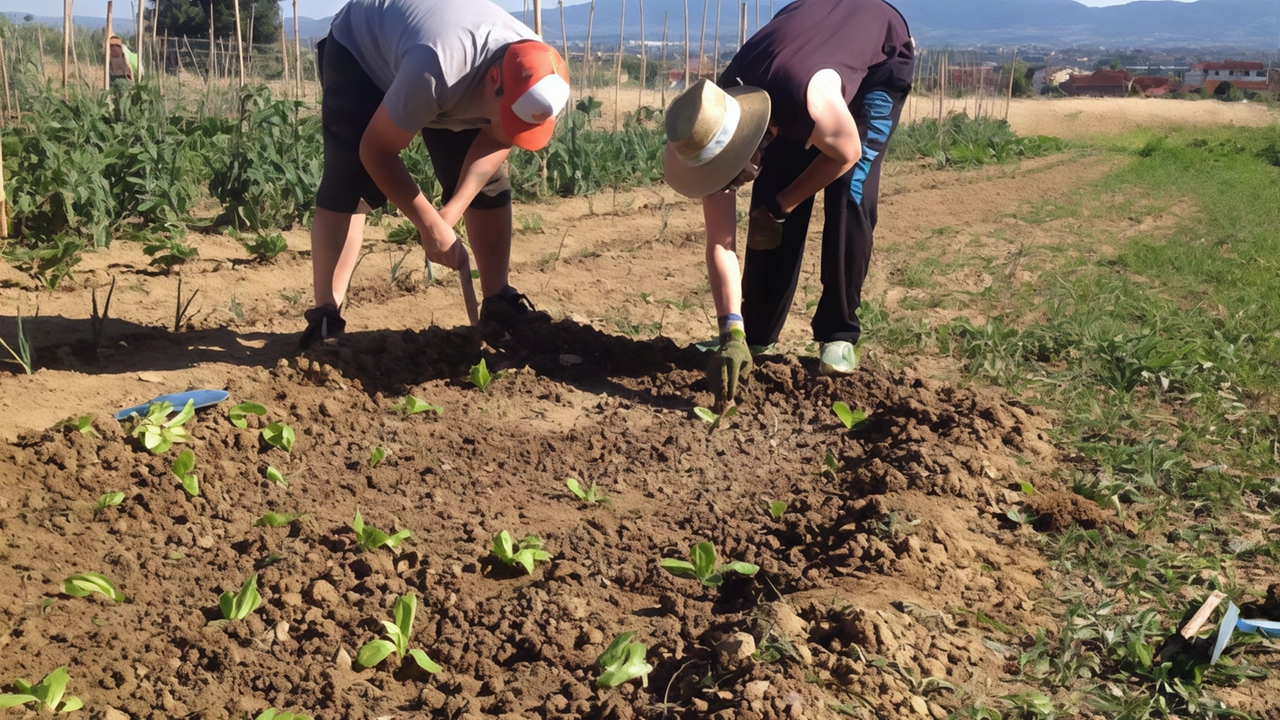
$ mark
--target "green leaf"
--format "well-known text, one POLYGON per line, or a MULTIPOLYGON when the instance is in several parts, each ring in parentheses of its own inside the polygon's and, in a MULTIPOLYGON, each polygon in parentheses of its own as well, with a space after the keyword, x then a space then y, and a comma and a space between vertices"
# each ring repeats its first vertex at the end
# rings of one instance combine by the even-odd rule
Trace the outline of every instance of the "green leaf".
POLYGON ((708 542, 704 542, 694 545, 690 552, 690 559, 699 578, 705 578, 715 571, 716 561, 716 554, 713 543, 708 542))
POLYGON ((28 694, 0 694, 0 709, 9 708, 34 702, 37 703, 41 702, 39 698, 28 694))
POLYGON ((472 384, 483 391, 487 390, 492 380, 491 375, 489 371, 485 360, 481 359, 479 363, 470 369, 469 378, 472 384))
POLYGON ((597 657, 596 664, 601 667, 606 667, 616 664, 625 658, 625 650, 631 639, 635 635, 635 631, 626 631, 616 636, 606 649, 597 657))
POLYGON ((494 538, 492 550, 493 554, 506 564, 511 565, 515 560, 515 556, 514 543, 508 531, 504 530, 496 534, 494 538))
POLYGON ((741 561, 732 561, 722 565, 716 570, 720 573, 732 572, 744 576, 753 576, 759 571, 759 567, 753 564, 741 561))
POLYGON ((57 711, 60 713, 69 713, 81 709, 83 706, 83 702, 78 696, 64 696, 62 707, 57 711))
POLYGON ((126 597, 110 580, 103 575, 91 572, 72 575, 64 580, 64 594, 79 598, 86 597, 95 592, 101 593, 118 603, 125 602, 126 597))
POLYGON ((834 402, 832 408, 834 412, 847 429, 852 429, 854 420, 852 411, 846 403, 842 402, 834 402))
POLYGON ((1034 496, 1038 494, 1034 487, 1030 482, 1026 481, 1021 481, 1019 482, 1021 492, 1029 496, 1034 496))
POLYGON ((570 477, 565 479, 566 487, 579 499, 584 502, 587 502, 587 494, 580 486, 579 481, 574 478, 570 477))
POLYGON ((708 425, 714 425, 719 419, 721 417, 708 408, 699 406, 694 408, 695 415, 708 425))
MULTIPOLYGON (((412 628, 416 612, 416 596, 411 593, 398 597, 393 606, 393 616, 395 620, 395 627, 399 630, 406 644, 412 633, 412 628)), ((405 648, 401 645, 398 649, 402 657, 405 648)))
POLYGON ((769 504, 768 509, 769 514, 775 519, 781 518, 787 512, 787 503, 780 501, 775 501, 769 504))
POLYGON ((277 422, 270 424, 262 430, 261 435, 265 442, 269 445, 289 453, 296 439, 294 430, 288 425, 277 422))
POLYGON ((99 433, 94 428, 92 424, 92 415, 82 415, 75 422, 76 429, 82 434, 100 437, 99 433))
POLYGON ((384 448, 380 447, 375 447, 372 452, 368 464, 371 469, 376 468, 386 456, 386 452, 384 448))
POLYGON ((824 458, 824 464, 833 474, 838 472, 841 468, 842 464, 837 459, 832 452, 828 451, 824 458))
POLYGON ((188 400, 179 414, 164 424, 164 428, 172 430, 179 428, 194 415, 194 400, 188 400))
POLYGON ((407 416, 429 411, 439 415, 443 415, 443 408, 439 406, 435 406, 424 402, 412 395, 407 395, 398 403, 392 407, 392 410, 400 414, 407 416))
POLYGON ((285 526, 302 517, 304 513, 278 513, 268 511, 261 516, 252 525, 256 527, 268 527, 275 528, 285 526))
POLYGON ((723 576, 717 572, 713 572, 705 576, 700 577, 700 580, 703 586, 717 588, 723 584, 723 576))
POLYGON ((285 488, 289 487, 289 482, 279 470, 269 465, 265 471, 265 475, 268 480, 285 488))
POLYGON ((696 569, 693 564, 684 560, 666 558, 660 561, 660 567, 675 576, 691 579, 698 579, 699 577, 696 569))
POLYGON ((242 429, 247 428, 247 424, 246 415, 251 414, 263 417, 266 413, 266 408, 260 404, 246 401, 239 404, 230 409, 228 413, 230 422, 236 427, 242 429))
POLYGON ((239 592, 233 595, 229 592, 222 593, 219 600, 220 609, 225 620, 242 620, 259 607, 261 599, 256 586, 256 574, 246 579, 239 592))
POLYGON ((52 710, 56 710, 63 697, 67 685, 69 681, 69 676, 66 666, 61 666, 48 674, 34 690, 34 694, 41 698, 46 707, 52 710))
POLYGON ((415 648, 409 650, 408 654, 417 664, 424 671, 432 674, 439 673, 442 669, 442 667, 430 659, 423 650, 415 648))
POLYGON ((193 450, 189 448, 183 451, 173 462, 172 467, 173 473, 180 478, 193 470, 194 466, 195 458, 193 450))
POLYGON ((389 641, 381 639, 377 639, 371 641, 362 647, 358 652, 356 660, 359 665, 364 668, 370 668, 379 664, 389 656, 397 648, 389 641))
POLYGON ((596 686, 602 688, 612 688, 636 678, 641 678, 642 686, 647 687, 647 676, 655 668, 646 661, 647 647, 641 643, 630 643, 625 648, 625 652, 622 658, 608 667, 596 680, 596 686))
POLYGON ((101 511, 111 507, 115 507, 121 504, 125 498, 125 493, 121 492, 113 492, 102 495, 97 502, 97 509, 101 511))

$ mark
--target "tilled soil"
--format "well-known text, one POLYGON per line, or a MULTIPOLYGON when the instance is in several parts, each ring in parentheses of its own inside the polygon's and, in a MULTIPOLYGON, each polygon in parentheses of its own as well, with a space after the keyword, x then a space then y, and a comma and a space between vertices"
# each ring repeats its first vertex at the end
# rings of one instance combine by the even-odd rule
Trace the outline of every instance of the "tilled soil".
POLYGON ((943 717, 961 701, 938 679, 975 688, 1003 687, 1009 649, 982 644, 977 619, 1027 627, 1044 622, 1034 603, 1041 561, 1033 529, 1006 519, 1010 506, 1031 504, 1053 523, 1115 523, 1093 505, 1072 502, 1054 486, 1055 451, 1042 434, 1049 420, 998 396, 872 367, 847 380, 817 377, 814 359, 763 357, 734 417, 712 433, 691 411, 712 401, 700 371, 705 356, 662 339, 638 342, 565 320, 489 345, 464 329, 366 333, 271 369, 247 367, 228 384, 232 399, 190 421, 201 495, 189 499, 169 468, 180 447, 153 458, 107 416, 94 416, 97 437, 62 426, 0 447, 0 585, 0 668, 0 680, 35 679, 64 663, 88 709, 115 718, 249 718, 268 706, 301 710, 320 718, 428 717, 445 718, 821 718, 844 714, 865 717, 943 717), (395 599, 410 592, 420 600, 412 642, 445 668, 432 677, 392 657, 375 669, 352 667, 358 648, 378 636, 395 599), (724 558, 756 563, 761 572, 714 589, 666 574, 657 563, 705 540, 724 558), (594 659, 623 630, 649 646, 649 683, 596 690, 594 659), (500 530, 540 536, 554 558, 530 576, 494 561, 488 550, 500 530), (219 625, 218 595, 256 572, 263 603, 248 619, 219 625), (126 603, 61 595, 63 578, 86 570, 106 574, 129 596, 126 603), (358 508, 368 525, 415 535, 397 549, 359 553, 350 523, 358 508), (563 486, 566 476, 597 483, 613 503, 583 509, 563 486), (298 441, 288 454, 261 441, 260 428, 273 420, 293 426, 298 441), (225 411, 244 399, 266 404, 269 413, 239 430, 225 411), (846 432, 830 409, 837 400, 869 412, 867 423, 846 432), (405 417, 389 410, 406 392, 444 409, 405 417), (486 393, 469 385, 467 370, 483 356, 498 376, 486 393), (253 527, 266 511, 306 513, 284 529, 253 527), (112 490, 126 493, 121 506, 95 514, 95 499, 112 490), (268 465, 290 478, 286 488, 264 479, 268 465), (385 447, 387 459, 370 469, 372 448, 385 447), (777 520, 765 509, 772 500, 787 503, 777 520))

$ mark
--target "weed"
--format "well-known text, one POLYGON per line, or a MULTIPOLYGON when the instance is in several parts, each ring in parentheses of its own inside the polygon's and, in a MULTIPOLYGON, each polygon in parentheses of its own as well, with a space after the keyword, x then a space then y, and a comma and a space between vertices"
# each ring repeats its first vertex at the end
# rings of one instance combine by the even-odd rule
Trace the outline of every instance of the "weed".
POLYGON ((482 358, 478 363, 470 369, 469 375, 469 379, 472 384, 483 392, 487 392, 491 384, 493 379, 487 366, 486 361, 482 358))
POLYGON ((733 573, 745 576, 754 576, 760 568, 756 565, 740 561, 732 561, 717 565, 717 555, 713 544, 709 542, 701 542, 692 547, 689 554, 690 561, 674 559, 661 559, 660 566, 669 573, 677 577, 699 580, 706 587, 718 587, 723 584, 725 574, 733 573))
POLYGON ((405 220, 387 232, 386 239, 388 243, 399 245, 417 245, 419 238, 419 232, 411 221, 405 220))
POLYGON ((159 455, 167 451, 173 444, 187 442, 191 437, 183 425, 194 416, 194 400, 188 400, 181 412, 171 419, 167 419, 173 408, 172 403, 166 401, 149 406, 146 417, 139 417, 136 412, 131 415, 133 426, 130 436, 140 438, 144 447, 155 455, 159 455))
POLYGON ((96 504, 95 513, 98 514, 104 513, 106 509, 120 505, 125 498, 125 493, 121 492, 110 492, 99 497, 96 504))
POLYGON ((92 572, 71 575, 64 580, 64 593, 70 596, 78 598, 86 597, 96 592, 104 595, 117 603, 122 603, 126 601, 125 595, 107 578, 101 574, 92 572))
POLYGON ((261 432, 261 437, 268 445, 282 450, 287 453, 290 452, 296 438, 294 430, 289 425, 277 422, 267 425, 261 432))
POLYGON ((88 435, 96 437, 102 437, 92 425, 92 416, 87 414, 72 418, 68 418, 59 424, 60 427, 69 427, 84 435, 88 435))
POLYGON ((375 447, 372 451, 368 463, 370 469, 376 468, 385 458, 387 453, 385 449, 381 447, 375 447))
POLYGON ((237 237, 249 255, 261 263, 271 262, 288 248, 287 242, 282 233, 266 233, 258 232, 253 241, 246 241, 237 237))
POLYGON ((253 522, 253 527, 265 527, 276 528, 288 525, 302 517, 304 513, 279 513, 268 511, 253 522))
POLYGON ((183 281, 180 275, 178 279, 173 330, 174 333, 180 332, 184 323, 189 320, 188 313, 189 309, 199 292, 199 289, 194 290, 184 303, 182 285, 183 281))
POLYGON ((412 532, 402 529, 391 535, 371 526, 366 526, 358 509, 353 520, 352 527, 356 534, 357 546, 361 552, 368 552, 384 547, 394 550, 403 541, 412 538, 412 532))
MULTIPOLYGON (((302 291, 296 291, 292 293, 280 293, 281 298, 285 300, 289 305, 294 306, 298 305, 301 300, 302 295, 302 291)), ((285 715, 280 717, 286 717, 285 715)))
POLYGON ((492 552, 495 557, 508 566, 519 565, 524 568, 527 574, 532 574, 536 563, 547 562, 551 559, 551 555, 543 549, 543 541, 535 535, 527 535, 516 543, 508 531, 504 530, 496 534, 493 541, 492 552))
POLYGON ((438 416, 443 415, 443 408, 440 406, 435 406, 424 402, 412 395, 406 395, 402 400, 391 407, 391 411, 404 416, 409 416, 425 412, 433 412, 438 416))
POLYGON ((660 227, 658 233, 658 239, 664 238, 669 226, 670 219, 673 214, 675 209, 675 205, 668 205, 664 203, 660 208, 660 227))
POLYGON ((219 607, 224 621, 231 621, 242 620, 257 609, 262 602, 256 585, 257 575, 255 574, 246 579, 239 591, 234 594, 226 590, 219 596, 219 607))
POLYGON ((521 231, 525 233, 541 233, 543 230, 543 221, 540 215, 535 214, 522 219, 521 231))
POLYGON ((432 674, 440 672, 442 668, 430 659, 422 649, 408 648, 416 612, 416 596, 411 593, 397 598, 392 609, 394 622, 382 621, 386 639, 375 639, 365 644, 358 652, 356 660, 361 667, 370 668, 379 664, 394 651, 401 660, 408 654, 422 670, 432 674))
POLYGON ((647 687, 647 680, 654 667, 647 662, 647 646, 638 642, 631 642, 636 632, 628 631, 616 636, 602 653, 596 658, 596 665, 603 670, 594 683, 599 688, 613 688, 636 678, 641 679, 642 687, 647 687))
POLYGON ((195 462, 194 451, 188 448, 182 451, 172 464, 172 472, 179 480, 183 489, 193 498, 199 494, 199 484, 198 477, 192 472, 195 462))
POLYGON ((720 427, 722 421, 733 417, 737 414, 738 410, 737 406, 732 406, 726 409, 721 415, 708 408, 699 406, 694 408, 694 414, 707 425, 709 433, 713 432, 720 427))
POLYGON ((773 501, 767 506, 767 510, 770 516, 775 519, 781 518, 787 512, 787 503, 780 501, 773 501))
POLYGON ((152 259, 149 265, 163 269, 167 273, 171 272, 174 267, 181 265, 199 255, 198 249, 184 243, 176 237, 164 237, 154 236, 143 245, 143 253, 152 259))
POLYGON ((238 321, 244 321, 244 311, 243 306, 233 294, 230 299, 228 307, 228 312, 238 321))
POLYGON ((573 495, 577 497, 583 506, 593 506, 597 504, 612 504, 612 502, 603 492, 599 490, 595 481, 592 481, 589 487, 585 490, 581 487, 580 483, 576 478, 568 477, 565 481, 566 486, 573 495))
POLYGON ((834 476, 844 467, 843 463, 839 461, 833 453, 829 451, 824 455, 823 463, 825 470, 829 471, 834 476))
POLYGON ((17 339, 18 351, 14 350, 7 342, 0 338, 0 343, 21 366, 27 375, 33 374, 32 350, 29 331, 24 325, 24 318, 19 310, 16 318, 18 335, 17 339))
POLYGON ((21 679, 17 679, 13 683, 18 692, 14 694, 0 694, 0 708, 8 708, 23 705, 34 704, 38 709, 45 709, 51 712, 66 713, 80 709, 84 704, 78 697, 65 695, 65 690, 70 678, 65 665, 49 673, 39 684, 32 685, 21 679))
POLYGON ((860 409, 851 409, 847 404, 837 401, 832 406, 833 411, 843 425, 850 431, 862 425, 867 421, 868 413, 860 409))
POLYGON ((116 277, 112 276, 111 283, 100 313, 97 294, 97 287, 92 288, 91 293, 92 306, 91 317, 91 325, 93 341, 93 347, 96 352, 102 345, 105 332, 105 323, 109 316, 110 307, 116 284, 116 277))
POLYGON ((253 402, 247 401, 239 404, 231 408, 228 412, 228 417, 231 423, 236 427, 242 429, 247 428, 247 415, 265 416, 267 410, 263 405, 253 402))

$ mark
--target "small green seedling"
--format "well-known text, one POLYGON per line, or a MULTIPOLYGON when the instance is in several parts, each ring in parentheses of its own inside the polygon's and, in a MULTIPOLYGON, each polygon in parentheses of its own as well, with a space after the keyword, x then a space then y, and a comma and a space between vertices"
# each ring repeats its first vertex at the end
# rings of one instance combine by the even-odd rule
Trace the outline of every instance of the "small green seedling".
POLYGON ((435 406, 424 402, 412 395, 407 395, 399 402, 392 406, 391 410, 398 414, 409 416, 429 411, 434 413, 438 416, 443 414, 443 408, 440 406, 435 406))
POLYGON ((99 497, 96 504, 95 513, 99 514, 104 513, 106 509, 120 505, 125 498, 125 493, 121 492, 110 492, 99 497))
POLYGON ((187 442, 190 438, 189 432, 182 426, 194 415, 194 401, 189 399, 183 409, 174 418, 166 420, 173 409, 172 403, 166 401, 149 406, 146 417, 139 417, 136 412, 131 415, 135 422, 131 435, 135 438, 140 438, 145 448, 156 455, 166 452, 173 444, 187 442))
POLYGON ((387 639, 375 639, 366 644, 359 650, 356 660, 361 667, 370 668, 379 664, 394 651, 401 660, 408 654, 422 670, 432 674, 440 672, 442 668, 430 659, 423 650, 415 648, 410 650, 407 646, 412 634, 412 628, 416 611, 416 596, 411 594, 398 597, 393 606, 393 615, 395 622, 382 621, 387 639))
POLYGON ((101 437, 92 424, 92 415, 83 415, 73 419, 68 419, 67 424, 73 426, 76 430, 82 434, 89 435, 97 437, 101 437))
POLYGON ((102 574, 90 572, 72 575, 64 580, 64 593, 70 596, 78 598, 86 597, 96 592, 103 594, 118 603, 125 602, 126 597, 111 581, 102 574))
POLYGON ((518 564, 526 570, 527 574, 532 574, 537 562, 547 562, 551 559, 551 555, 543 549, 543 541, 535 535, 527 535, 517 543, 513 539, 509 532, 504 530, 495 535, 492 549, 492 553, 505 564, 510 566, 518 564))
POLYGON ((189 448, 183 451, 172 463, 172 472, 179 480, 184 490, 192 497, 199 496, 199 483, 198 476, 192 472, 195 461, 194 451, 189 448))
POLYGON ((612 688, 639 677, 642 682, 642 687, 647 687, 647 676, 655 668, 646 661, 647 646, 638 642, 630 642, 636 632, 628 631, 618 635, 597 659, 596 664, 603 669, 595 684, 600 688, 612 688))
POLYGON ((838 460, 832 452, 828 451, 825 455, 823 462, 825 466, 833 475, 839 472, 843 467, 843 463, 838 460))
POLYGON ((1020 525, 1026 525, 1034 523, 1039 518, 1030 510, 1022 506, 1013 506, 1007 511, 1006 516, 1011 521, 1020 525))
POLYGON ((773 501, 768 506, 768 511, 771 517, 775 519, 781 518, 787 512, 787 503, 780 501, 773 501))
POLYGON ((272 466, 268 466, 265 472, 266 478, 270 481, 285 488, 289 488, 289 482, 282 472, 272 466))
POLYGON ((842 402, 835 402, 832 406, 832 410, 847 430, 852 430, 860 426, 866 422, 868 415, 865 410, 857 409, 852 409, 846 404, 842 402))
POLYGON ((381 447, 375 447, 371 453, 368 463, 371 469, 376 468, 385 458, 387 453, 385 449, 381 447))
POLYGON ((760 570, 756 565, 739 561, 733 561, 717 565, 717 558, 713 543, 703 542, 692 547, 689 556, 691 561, 672 559, 663 559, 660 564, 662 568, 674 576, 699 580, 705 587, 719 587, 723 582, 725 573, 734 573, 746 576, 753 576, 760 570))
POLYGON ((694 409, 694 414, 708 426, 708 432, 713 432, 720 426, 721 422, 735 416, 738 410, 736 406, 732 406, 726 409, 723 414, 718 414, 708 408, 699 406, 694 409))
POLYGON ((261 435, 263 439, 268 445, 282 450, 287 453, 291 450, 296 438, 294 430, 287 424, 277 422, 270 424, 262 430, 261 435))
POLYGON ((395 549, 402 541, 412 538, 412 533, 408 530, 401 530, 392 535, 386 533, 371 526, 366 526, 358 509, 353 520, 352 527, 356 533, 357 545, 362 552, 372 551, 385 546, 390 549, 395 549))
POLYGON ((0 694, 0 709, 32 704, 52 712, 67 713, 83 708, 83 703, 77 696, 64 696, 69 677, 66 666, 62 666, 49 673, 39 684, 32 685, 21 679, 15 680, 13 684, 19 692, 15 694, 0 694))
POLYGON ((288 525, 294 521, 302 517, 304 513, 278 513, 269 511, 258 518, 252 525, 256 527, 267 527, 276 528, 288 525))
POLYGON ((278 711, 273 708, 268 708, 254 718, 257 720, 314 720, 311 716, 298 713, 290 713, 278 711))
POLYGON ((492 377, 488 368, 485 360, 481 359, 479 363, 470 369, 469 378, 471 383, 482 391, 486 392, 492 381, 492 377))
POLYGON ((1038 494, 1032 483, 1025 481, 1019 481, 1020 492, 1028 496, 1034 496, 1038 494))
POLYGON ((258 608, 261 603, 261 599, 256 586, 257 574, 250 576, 244 583, 239 591, 233 595, 228 591, 224 591, 219 598, 219 606, 225 621, 242 620, 258 608))
POLYGON ((261 416, 266 415, 266 409, 263 405, 256 403, 247 401, 239 404, 231 408, 228 413, 229 420, 235 427, 243 429, 247 428, 247 421, 246 416, 250 414, 261 416))
POLYGON ((579 481, 571 477, 565 478, 565 483, 568 490, 576 496, 584 506, 593 506, 597 504, 612 504, 612 501, 600 490, 594 480, 586 490, 582 489, 579 481))

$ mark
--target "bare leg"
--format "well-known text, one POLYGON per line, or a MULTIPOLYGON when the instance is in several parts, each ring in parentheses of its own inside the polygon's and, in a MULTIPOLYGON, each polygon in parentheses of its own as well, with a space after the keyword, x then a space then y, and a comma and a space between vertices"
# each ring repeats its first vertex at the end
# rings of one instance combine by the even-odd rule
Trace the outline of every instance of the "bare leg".
POLYGON ((468 208, 464 213, 465 224, 479 273, 482 295, 484 299, 493 296, 508 285, 513 221, 511 205, 500 208, 488 209, 468 208))
POLYGON ((341 306, 345 296, 358 259, 363 236, 366 206, 363 201, 355 214, 345 214, 317 208, 311 231, 314 293, 317 307, 327 305, 341 306))

